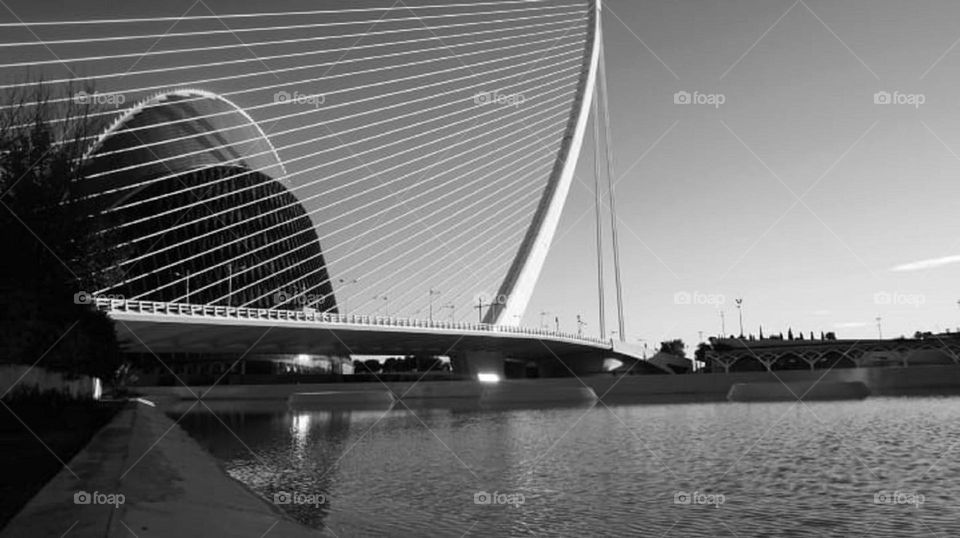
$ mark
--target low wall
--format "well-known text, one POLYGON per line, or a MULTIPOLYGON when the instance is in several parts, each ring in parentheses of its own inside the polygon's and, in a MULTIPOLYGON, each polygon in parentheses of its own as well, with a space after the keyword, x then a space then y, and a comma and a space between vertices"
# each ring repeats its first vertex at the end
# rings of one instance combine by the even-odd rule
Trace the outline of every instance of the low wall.
POLYGON ((593 376, 587 381, 602 400, 609 402, 625 402, 648 399, 655 401, 686 398, 695 401, 724 401, 730 389, 736 383, 777 382, 789 383, 800 382, 814 382, 822 378, 842 382, 867 382, 867 373, 862 369, 835 369, 828 373, 821 371, 797 370, 772 372, 754 372, 670 375, 644 376, 593 376))
POLYGON ((471 398, 479 394, 478 381, 417 381, 396 382, 275 384, 265 385, 217 385, 212 388, 205 386, 137 387, 136 391, 146 397, 161 398, 193 399, 199 396, 206 400, 256 399, 263 400, 286 400, 293 394, 316 393, 341 393, 345 395, 354 395, 359 392, 378 392, 387 394, 404 395, 408 398, 426 397, 437 398, 471 398))
POLYGON ((863 369, 867 375, 867 384, 871 387, 873 396, 892 396, 937 394, 948 395, 960 394, 960 366, 950 365, 936 366, 893 367, 863 369))
POLYGON ((35 389, 41 392, 55 391, 78 399, 99 398, 100 392, 99 379, 83 376, 68 379, 64 374, 47 370, 39 366, 33 367, 23 364, 5 364, 0 366, 0 394, 6 394, 11 387, 15 386, 14 392, 20 389, 35 389))
POLYGON ((870 388, 871 396, 954 395, 960 395, 960 365, 932 365, 928 366, 870 368, 847 368, 824 371, 797 370, 769 372, 745 372, 725 374, 697 374, 666 376, 628 376, 621 378, 598 376, 584 379, 605 402, 662 401, 724 401, 730 389, 736 383, 807 383, 824 381, 846 383, 861 382, 870 388))
POLYGON ((829 400, 857 400, 867 398, 871 393, 870 389, 864 382, 809 381, 784 383, 778 382, 754 382, 733 384, 727 396, 727 400, 735 402, 757 402, 780 401, 795 402, 799 399, 806 401, 829 400))
POLYGON ((407 402, 439 400, 480 401, 484 402, 513 401, 552 403, 560 401, 588 401, 598 398, 607 403, 617 403, 705 401, 724 401, 731 387, 738 383, 814 383, 822 381, 847 383, 860 382, 869 387, 873 396, 960 394, 960 365, 884 368, 849 368, 826 371, 794 370, 790 371, 671 375, 637 375, 627 376, 597 375, 580 377, 508 380, 492 385, 470 380, 377 383, 334 383, 290 385, 241 385, 208 387, 143 387, 139 389, 145 396, 159 400, 192 399, 201 394, 205 400, 260 400, 287 401, 295 394, 324 394, 315 398, 324 402, 379 401, 402 399, 407 402))
POLYGON ((559 397, 579 394, 584 385, 575 378, 548 378, 550 379, 504 380, 495 384, 487 384, 472 380, 446 381, 422 381, 351 383, 322 383, 266 385, 218 385, 212 388, 203 386, 187 387, 138 387, 137 391, 145 397, 161 401, 173 399, 194 399, 199 396, 206 400, 255 400, 304 401, 311 400, 328 402, 338 400, 343 403, 368 401, 401 400, 412 402, 437 399, 452 400, 482 400, 501 396, 505 399, 530 399, 542 395, 552 401, 559 397))

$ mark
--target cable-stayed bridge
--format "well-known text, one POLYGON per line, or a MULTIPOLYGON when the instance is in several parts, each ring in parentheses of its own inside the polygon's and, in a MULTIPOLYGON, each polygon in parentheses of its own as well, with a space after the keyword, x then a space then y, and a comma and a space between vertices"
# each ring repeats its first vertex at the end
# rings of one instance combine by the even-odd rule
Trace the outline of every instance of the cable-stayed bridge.
POLYGON ((111 224, 104 232, 123 256, 110 270, 121 276, 88 296, 113 315, 127 344, 151 352, 228 350, 234 347, 266 353, 432 353, 465 357, 527 357, 632 355, 623 343, 517 328, 552 242, 592 112, 596 126, 606 113, 599 1, 505 0, 426 4, 374 3, 346 9, 335 3, 273 2, 270 12, 237 12, 233 4, 204 3, 183 14, 124 18, 106 8, 68 8, 59 20, 26 19, 0 24, 0 90, 9 93, 3 109, 54 111, 47 120, 64 126, 76 122, 97 126, 84 135, 83 173, 75 202, 111 224), (277 327, 269 339, 257 327, 277 327), (30 92, 42 81, 43 94, 30 92))
MULTIPOLYGON (((110 313, 118 322, 118 330, 132 352, 166 354, 189 350, 195 353, 247 355, 281 355, 285 354, 334 356, 352 353, 371 355, 399 353, 451 356, 455 370, 475 375, 479 373, 503 373, 505 361, 537 364, 541 376, 560 376, 596 373, 605 357, 634 362, 641 351, 625 343, 548 330, 480 323, 337 314, 282 310, 97 299, 98 307, 110 313)), ((637 371, 669 372, 645 362, 637 371)))

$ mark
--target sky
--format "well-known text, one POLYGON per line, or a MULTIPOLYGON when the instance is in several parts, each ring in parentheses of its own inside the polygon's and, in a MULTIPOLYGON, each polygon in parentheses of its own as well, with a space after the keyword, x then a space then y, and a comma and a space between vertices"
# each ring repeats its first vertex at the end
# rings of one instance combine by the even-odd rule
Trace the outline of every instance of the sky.
MULTIPOLYGON (((744 332, 833 331, 843 338, 891 337, 960 326, 960 291, 953 276, 960 267, 960 238, 956 238, 960 164, 959 5, 947 1, 895 2, 882 0, 822 1, 729 0, 712 2, 610 0, 603 13, 627 340, 652 345, 679 337, 689 345, 720 332, 722 311, 727 335, 739 333, 736 299, 741 297, 744 332)), ((558 318, 561 330, 576 331, 577 314, 585 321, 585 334, 599 333, 593 198, 593 140, 588 134, 553 245, 522 323, 533 327, 558 318)), ((486 255, 439 257, 428 240, 420 240, 414 257, 442 263, 419 268, 401 299, 379 307, 373 296, 397 272, 396 253, 375 245, 374 274, 360 278, 368 285, 339 290, 344 303, 423 317, 433 286, 469 299, 476 288, 469 280, 477 271, 494 285, 500 274, 478 263, 496 254, 508 261, 509 247, 486 255)), ((274 123, 273 88, 245 95, 239 82, 227 81, 202 86, 215 92, 236 92, 235 100, 258 120, 292 170, 307 170, 292 186, 332 172, 312 172, 317 156, 352 167, 362 133, 337 135, 354 145, 341 151, 315 144, 291 146, 303 137, 292 129, 310 125, 310 134, 332 139, 316 116, 303 115, 299 123, 274 123)), ((0 22, 112 17, 198 15, 264 11, 258 2, 193 1, 104 3, 9 0, 0 11, 0 22)), ((244 47, 175 58, 149 56, 78 69, 80 76, 101 70, 140 71, 199 61, 248 61, 188 73, 191 78, 248 73, 255 84, 274 85, 306 76, 283 70, 305 64, 302 56, 282 58, 304 44, 255 50, 278 58, 256 63, 244 47)), ((237 36, 221 33, 197 38, 144 40, 125 50, 111 43, 0 50, 1 62, 51 60, 51 54, 70 56, 236 43, 237 36)), ((330 217, 315 217, 333 274, 348 281, 359 275, 340 261, 347 250, 356 260, 369 255, 355 249, 374 244, 330 217)), ((338 104, 336 91, 353 83, 344 73, 358 64, 348 62, 307 72, 330 77, 322 86, 289 86, 307 96, 327 91, 325 105, 338 104)), ((604 207, 607 330, 616 329, 608 207, 604 207)), ((152 26, 138 24, 111 31, 141 33, 222 28, 216 20, 152 26)), ((178 78, 148 74, 105 80, 101 88, 178 84, 178 78)), ((428 68, 489 59, 488 53, 459 58, 437 49, 428 68)), ((339 5, 291 0, 271 5, 272 10, 313 9, 339 5)), ((315 30, 284 30, 267 36, 243 33, 246 40, 317 35, 315 30)), ((35 39, 29 31, 7 27, 3 42, 35 39)), ((386 220, 401 219, 421 216, 393 203, 386 220)), ((390 178, 399 173, 367 156, 363 164, 390 178)), ((332 194, 326 187, 298 196, 330 201, 332 194)), ((45 39, 64 37, 55 27, 35 29, 45 39)), ((350 46, 353 38, 323 42, 327 47, 350 46)), ((315 108, 322 117, 353 108, 315 108)), ((369 120, 332 125, 338 133, 369 120)), ((70 30, 81 36, 101 31, 93 26, 70 30)), ((392 198, 371 190, 371 205, 392 198)), ((66 76, 54 62, 44 76, 66 76)), ((259 23, 255 20, 235 20, 232 29, 259 23)), ((475 314, 461 307, 457 317, 470 320, 475 314)), ((0 77, 22 77, 21 70, 0 72, 0 77)), ((317 61, 341 56, 320 51, 317 61)), ((355 61, 362 53, 355 50, 342 57, 355 61)), ((474 210, 478 224, 486 212, 474 210)))
MULTIPOLYGON (((880 331, 885 338, 960 326, 956 272, 960 269, 959 213, 954 205, 960 193, 960 93, 958 89, 960 4, 945 2, 811 1, 638 2, 615 0, 606 2, 603 21, 609 89, 627 340, 645 340, 651 347, 668 338, 682 338, 690 349, 703 336, 719 335, 723 310, 727 335, 739 333, 735 298, 742 298, 744 332, 833 331, 841 338, 872 338, 880 331), (674 104, 675 92, 699 92, 702 104, 674 104), (874 104, 876 92, 889 92, 891 104, 874 104)), ((570 328, 578 312, 590 325, 584 330, 595 334, 598 328, 594 230, 592 148, 587 140, 553 248, 524 321, 535 326, 544 310, 570 328)), ((607 274, 607 329, 616 328, 612 275, 607 274)))

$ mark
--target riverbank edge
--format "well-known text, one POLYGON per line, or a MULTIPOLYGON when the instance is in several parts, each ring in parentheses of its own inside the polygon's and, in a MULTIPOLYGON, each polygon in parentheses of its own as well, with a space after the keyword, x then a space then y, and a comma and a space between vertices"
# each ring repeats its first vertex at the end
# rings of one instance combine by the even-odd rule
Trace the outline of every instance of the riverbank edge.
POLYGON ((1 431, 4 459, 0 464, 0 497, 3 501, 0 511, 0 530, 63 468, 62 459, 70 459, 81 451, 103 427, 109 423, 123 407, 123 403, 77 400, 55 393, 37 393, 29 395, 22 393, 17 397, 5 399, 1 431))
POLYGON ((638 375, 618 376, 599 374, 579 377, 505 380, 492 385, 470 380, 292 384, 144 387, 134 389, 146 397, 166 402, 192 402, 199 398, 212 403, 218 401, 273 401, 280 405, 312 407, 330 405, 383 405, 390 401, 403 401, 405 405, 427 405, 440 400, 482 404, 521 404, 588 403, 598 399, 605 404, 627 404, 693 403, 711 401, 726 401, 730 388, 739 383, 769 383, 812 386, 822 383, 861 383, 870 389, 870 397, 925 396, 960 395, 960 365, 878 368, 851 368, 827 370, 804 370, 673 375, 638 375))
POLYGON ((325 532, 302 525, 228 475, 222 463, 202 447, 160 409, 144 404, 131 403, 122 410, 49 482, 40 490, 0 533, 0 537, 55 536, 104 536, 108 537, 149 536, 243 536, 260 537, 267 533, 278 536, 307 537, 325 536, 325 532), (75 495, 81 491, 106 495, 123 494, 123 505, 76 504, 75 495))

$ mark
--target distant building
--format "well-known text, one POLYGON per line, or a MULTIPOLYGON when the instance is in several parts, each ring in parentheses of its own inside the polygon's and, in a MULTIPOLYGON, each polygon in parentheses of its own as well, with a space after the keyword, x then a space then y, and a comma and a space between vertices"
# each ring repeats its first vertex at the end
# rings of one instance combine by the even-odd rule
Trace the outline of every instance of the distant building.
POLYGON ((873 339, 858 340, 852 339, 792 339, 773 338, 757 339, 712 337, 704 355, 706 362, 705 371, 725 373, 751 371, 808 370, 843 368, 960 364, 960 333, 944 333, 938 334, 924 333, 914 337, 885 340, 873 339))
MULTIPOLYGON (((91 214, 110 214, 115 225, 110 232, 124 261, 117 269, 121 277, 115 286, 98 294, 135 300, 291 310, 311 309, 336 314, 337 306, 315 226, 298 199, 283 184, 287 172, 269 140, 245 111, 223 97, 205 91, 186 89, 158 94, 121 113, 109 128, 98 137, 85 156, 84 178, 77 186, 79 198, 91 214)), ((155 374, 220 376, 225 371, 268 374, 335 373, 353 369, 348 356, 252 355, 242 359, 213 351, 209 354, 166 354, 155 374)))

